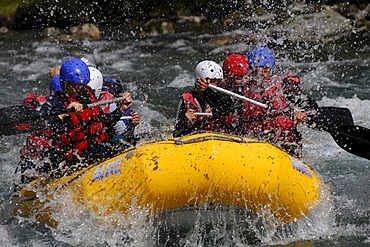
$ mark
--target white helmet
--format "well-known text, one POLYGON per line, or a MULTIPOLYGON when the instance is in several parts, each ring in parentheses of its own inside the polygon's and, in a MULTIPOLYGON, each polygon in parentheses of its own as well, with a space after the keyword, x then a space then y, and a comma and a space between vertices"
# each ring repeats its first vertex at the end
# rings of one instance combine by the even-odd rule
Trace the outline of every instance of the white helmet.
POLYGON ((195 68, 195 75, 196 79, 199 78, 219 79, 223 79, 223 71, 220 65, 213 61, 207 60, 205 60, 201 62, 197 64, 197 65, 195 68))
POLYGON ((103 77, 101 72, 97 69, 92 67, 88 67, 90 72, 90 81, 87 85, 91 87, 94 90, 96 98, 98 99, 101 93, 102 88, 103 84, 103 77))

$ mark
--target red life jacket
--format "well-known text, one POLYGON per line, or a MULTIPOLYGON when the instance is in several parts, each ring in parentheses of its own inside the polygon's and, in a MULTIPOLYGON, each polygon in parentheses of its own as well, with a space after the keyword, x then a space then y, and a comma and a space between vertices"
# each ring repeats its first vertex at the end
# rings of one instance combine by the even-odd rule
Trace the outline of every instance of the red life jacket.
POLYGON ((31 160, 42 157, 40 156, 48 150, 51 150, 55 148, 52 143, 52 135, 53 137, 52 131, 49 127, 48 129, 39 131, 30 135, 27 136, 26 142, 22 149, 20 151, 20 155, 21 159, 24 159, 31 160))
POLYGON ((185 105, 186 109, 192 109, 200 113, 208 113, 211 115, 207 116, 196 116, 196 120, 199 121, 203 119, 207 120, 205 125, 204 123, 203 128, 202 130, 207 130, 211 131, 214 130, 214 123, 212 115, 211 116, 212 112, 210 105, 206 104, 200 105, 200 102, 198 102, 191 92, 184 92, 181 96, 182 99, 185 105))
POLYGON ((284 140, 288 133, 295 129, 293 110, 288 106, 283 94, 284 91, 281 77, 274 76, 271 80, 271 86, 261 92, 257 92, 257 90, 246 90, 244 94, 247 97, 259 101, 267 102, 272 106, 267 109, 252 104, 244 103, 244 110, 245 128, 246 132, 256 136, 260 136, 271 131, 275 133, 274 138, 278 139, 283 138, 284 140))
MULTIPOLYGON (((55 139, 55 133, 53 133, 51 128, 33 133, 27 137, 26 143, 20 151, 20 158, 26 160, 33 160, 42 157, 47 151, 58 150, 63 151, 63 158, 67 163, 75 159, 75 153, 80 154, 89 147, 89 145, 102 142, 108 139, 109 135, 105 130, 104 124, 100 121, 99 117, 101 113, 98 107, 87 109, 78 114, 71 114, 70 116, 71 120, 69 124, 70 129, 67 133, 63 133, 55 139)), ((90 90, 88 90, 92 103, 97 101, 90 90)), ((77 102, 73 99, 68 99, 69 102, 77 102)), ((66 101, 62 103, 68 107, 68 102, 66 101)))
MULTIPOLYGON (((184 92, 181 96, 184 103, 185 103, 186 109, 193 109, 197 112, 210 113, 210 114, 212 113, 211 108, 208 104, 206 104, 202 106, 200 104, 194 97, 192 93, 188 92, 184 92)), ((203 118, 208 118, 208 119, 212 118, 211 114, 210 116, 197 116, 196 119, 199 120, 203 118)))
POLYGON ((283 81, 289 83, 293 85, 299 85, 300 83, 301 82, 299 77, 291 74, 287 74, 286 77, 284 77, 283 81))
MULTIPOLYGON (((101 118, 102 112, 99 106, 95 107, 89 108, 83 110, 79 113, 69 115, 70 119, 68 123, 68 131, 60 134, 59 143, 61 147, 65 147, 74 149, 78 154, 82 154, 90 145, 94 145, 98 143, 102 143, 110 138, 105 125, 101 118)), ((70 103, 75 102, 79 102, 72 98, 68 98, 64 100, 61 99, 62 103, 67 107, 70 103)), ((91 99, 91 103, 95 103, 97 101, 91 90, 87 90, 89 94, 91 99)))
MULTIPOLYGON (((47 150, 50 150, 54 148, 52 142, 52 131, 49 127, 49 129, 38 131, 27 136, 26 142, 24 146, 20 149, 20 155, 21 159, 33 159, 40 158, 43 153, 47 150)), ((37 110, 46 102, 48 98, 44 96, 33 94, 29 94, 24 98, 23 103, 24 105, 32 108, 37 110)))
POLYGON ((48 99, 46 96, 43 96, 34 94, 30 94, 26 96, 23 101, 24 105, 30 107, 34 109, 36 109, 42 106, 48 99))
MULTIPOLYGON (((102 101, 110 100, 115 98, 114 95, 106 91, 102 91, 99 98, 99 102, 102 101)), ((109 106, 111 105, 107 104, 105 105, 100 106, 100 107, 104 113, 108 113, 110 112, 110 108, 109 106)))
MULTIPOLYGON (((239 135, 242 134, 238 127, 240 126, 240 118, 244 116, 240 116, 240 114, 236 112, 233 113, 219 118, 221 119, 219 120, 221 124, 219 124, 217 131, 226 133, 239 135)), ((243 93, 243 87, 233 88, 232 88, 230 82, 227 87, 224 87, 229 90, 233 89, 234 91, 232 92, 236 93, 241 94, 243 93)))

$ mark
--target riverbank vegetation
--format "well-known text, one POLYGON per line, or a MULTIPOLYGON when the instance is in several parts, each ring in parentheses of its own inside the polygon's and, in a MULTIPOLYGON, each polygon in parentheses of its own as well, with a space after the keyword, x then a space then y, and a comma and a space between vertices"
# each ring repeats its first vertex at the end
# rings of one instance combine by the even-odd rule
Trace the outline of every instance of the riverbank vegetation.
POLYGON ((159 18, 169 20, 177 19, 182 16, 198 16, 202 17, 202 22, 215 22, 232 17, 251 18, 255 15, 279 13, 282 18, 287 15, 296 14, 290 11, 289 6, 295 3, 302 3, 308 6, 304 12, 318 11, 326 6, 335 6, 344 16, 355 18, 354 13, 361 11, 365 11, 364 15, 369 17, 369 3, 365 0, 304 0, 300 1, 286 0, 263 1, 261 0, 218 0, 213 1, 205 0, 152 0, 154 1, 140 0, 66 0, 62 1, 56 0, 0 0, 0 26, 7 26, 8 28, 19 29, 44 28, 49 26, 68 27, 86 22, 90 22, 99 25, 121 25, 130 24, 134 22, 146 22, 150 20, 159 18))
MULTIPOLYGON (((299 40, 327 42, 339 40, 347 36, 370 30, 370 3, 366 0, 302 0, 298 1, 288 0, 188 0, 155 0, 151 1, 143 0, 62 0, 0 0, 1 9, 0 16, 0 25, 9 29, 46 29, 47 37, 55 37, 49 33, 71 32, 63 40, 70 40, 74 37, 87 37, 79 34, 74 36, 72 35, 82 28, 73 28, 87 23, 96 30, 103 27, 125 27, 141 35, 147 35, 163 33, 190 32, 207 31, 224 33, 229 30, 242 29, 247 29, 254 33, 263 29, 265 35, 279 39, 283 36, 291 42, 299 42, 299 40)), ((214 42, 218 44, 223 44, 234 41, 235 37, 227 37, 214 42)), ((100 38, 100 34, 93 36, 100 38)), ((8 32, 4 29, 1 33, 8 32)))

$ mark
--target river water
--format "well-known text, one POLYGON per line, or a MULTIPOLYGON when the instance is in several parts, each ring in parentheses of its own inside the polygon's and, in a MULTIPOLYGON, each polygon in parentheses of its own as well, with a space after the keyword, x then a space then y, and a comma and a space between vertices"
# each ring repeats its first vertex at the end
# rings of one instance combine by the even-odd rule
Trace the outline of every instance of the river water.
MULTIPOLYGON (((173 127, 179 95, 194 84, 193 69, 198 62, 207 58, 221 63, 229 52, 248 54, 252 47, 244 43, 237 43, 225 46, 210 44, 209 40, 223 36, 219 34, 202 33, 185 33, 140 37, 132 31, 118 30, 104 31, 104 39, 100 41, 76 41, 67 43, 53 42, 41 42, 37 31, 12 32, 0 38, 0 107, 20 104, 25 95, 31 93, 48 95, 49 81, 48 68, 61 64, 64 59, 84 50, 93 52, 100 62, 100 69, 104 75, 121 80, 127 89, 133 93, 135 103, 134 107, 141 115, 142 121, 136 132, 150 132, 164 137, 168 136, 173 127)), ((304 223, 299 224, 298 230, 291 234, 280 234, 278 238, 272 233, 261 236, 259 245, 316 246, 370 246, 370 161, 354 156, 339 148, 328 133, 311 130, 303 126, 301 130, 304 136, 304 159, 322 178, 331 192, 323 195, 323 206, 311 215, 315 220, 306 219, 304 223)), ((321 106, 349 107, 353 115, 355 124, 370 128, 370 116, 369 112, 370 100, 370 33, 364 33, 335 45, 305 44, 290 46, 278 45, 272 40, 263 40, 271 44, 277 56, 278 70, 288 71, 301 77, 303 90, 316 99, 321 106)), ((15 218, 3 215, 0 224, 0 246, 155 246, 155 231, 142 216, 142 212, 138 211, 123 220, 121 227, 112 228, 87 217, 76 218, 65 216, 56 230, 36 224, 30 219, 15 218)), ((13 181, 17 179, 14 174, 18 159, 18 151, 25 139, 24 135, 0 136, 0 195, 3 206, 11 193, 13 181)), ((180 241, 185 246, 198 246, 211 245, 195 231, 180 241)), ((230 246, 242 246, 246 243, 234 238, 219 245, 230 246)), ((212 230, 222 236, 227 233, 221 228, 212 230)), ((233 33, 249 35, 245 30, 237 30, 233 33)))

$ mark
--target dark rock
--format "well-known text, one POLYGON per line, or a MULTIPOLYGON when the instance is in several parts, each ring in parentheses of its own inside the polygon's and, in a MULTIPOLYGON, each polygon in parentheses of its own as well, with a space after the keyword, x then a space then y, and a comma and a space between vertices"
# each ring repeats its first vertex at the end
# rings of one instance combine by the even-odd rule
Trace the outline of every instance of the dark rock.
POLYGON ((366 20, 370 21, 370 3, 365 10, 364 16, 366 20))
POLYGON ((267 30, 268 35, 288 40, 294 43, 301 41, 318 42, 324 42, 324 43, 333 41, 338 40, 342 38, 351 34, 353 27, 350 20, 341 15, 337 12, 330 8, 327 8, 322 11, 318 13, 316 13, 301 15, 291 18, 288 22, 282 25, 278 25, 274 27, 267 30))
POLYGON ((140 35, 149 35, 158 34, 175 33, 176 31, 175 23, 165 19, 152 19, 144 24, 141 28, 142 28, 142 32, 141 30, 140 35))
POLYGON ((90 23, 85 23, 79 26, 74 26, 69 29, 72 39, 77 39, 81 40, 83 39, 100 40, 101 38, 100 31, 98 27, 94 24, 90 23))
POLYGON ((59 29, 55 27, 50 27, 43 29, 41 32, 41 37, 46 38, 44 39, 53 38, 57 38, 61 33, 60 29, 59 29))
POLYGON ((83 24, 78 26, 74 26, 70 28, 69 27, 68 33, 64 33, 59 29, 55 27, 50 27, 46 28, 41 31, 41 36, 44 42, 45 41, 53 41, 57 40, 62 41, 83 40, 83 39, 94 40, 100 40, 101 36, 99 28, 94 24, 89 23, 85 23, 83 24))
MULTIPOLYGON (((9 23, 8 28, 21 29, 43 28, 44 30, 41 34, 44 40, 50 39, 69 40, 88 38, 94 40, 101 39, 101 34, 94 27, 89 25, 93 24, 100 27, 130 29, 142 35, 181 32, 211 32, 225 33, 229 30, 242 29, 248 29, 252 34, 260 31, 277 39, 286 38, 293 42, 300 40, 323 42, 340 39, 347 35, 351 35, 350 30, 355 28, 357 33, 369 30, 370 12, 370 6, 367 0, 303 0, 299 1, 287 0, 217 0, 213 1, 205 0, 157 0, 153 1, 139 0, 99 0, 95 1, 89 0, 36 0, 34 1, 24 1, 29 5, 21 4, 9 23), (331 12, 324 14, 327 6, 331 6, 331 12), (58 29, 45 29, 49 27, 54 27, 58 29), (91 24, 83 26, 83 22, 91 24), (337 32, 332 29, 336 26, 337 32), (60 30, 60 34, 54 33, 60 30), (330 28, 329 19, 332 24, 330 28)), ((219 40, 214 40, 215 44, 227 44, 239 39, 238 37, 224 37, 219 40)))

